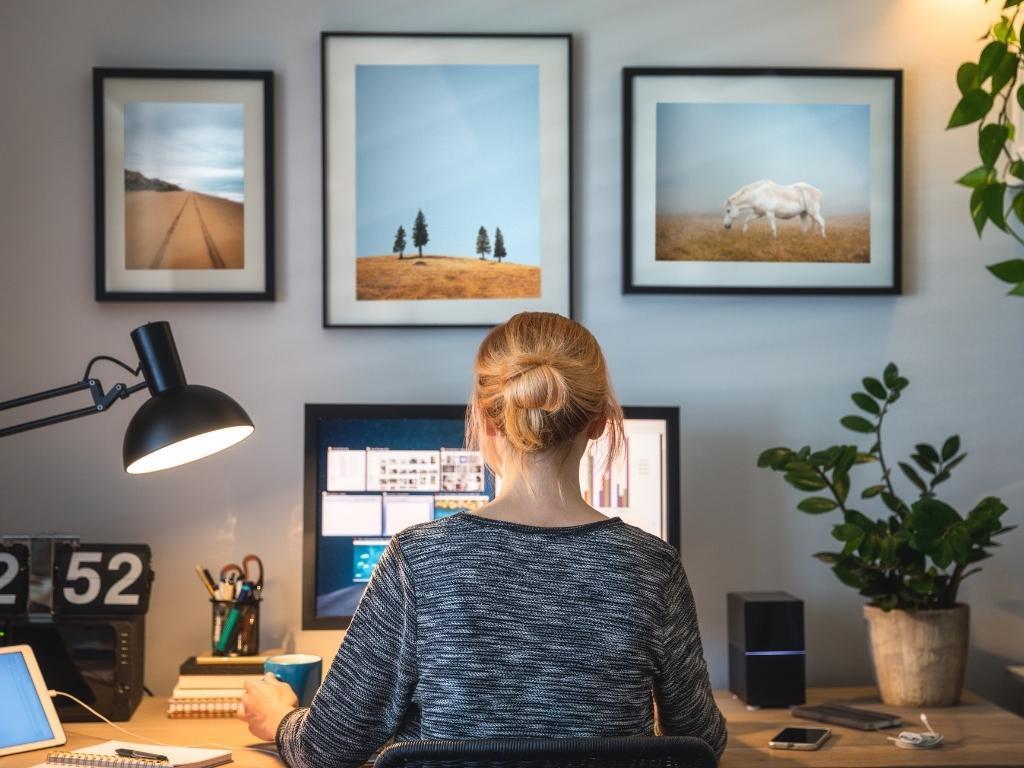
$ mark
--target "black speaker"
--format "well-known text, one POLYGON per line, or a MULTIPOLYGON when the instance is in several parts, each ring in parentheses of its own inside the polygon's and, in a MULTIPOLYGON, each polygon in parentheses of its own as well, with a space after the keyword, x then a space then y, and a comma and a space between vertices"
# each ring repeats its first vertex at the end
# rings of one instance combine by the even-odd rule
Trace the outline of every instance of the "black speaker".
POLYGON ((801 600, 784 592, 742 592, 728 594, 729 689, 749 706, 764 707, 781 707, 805 703, 805 654, 803 604, 801 600))

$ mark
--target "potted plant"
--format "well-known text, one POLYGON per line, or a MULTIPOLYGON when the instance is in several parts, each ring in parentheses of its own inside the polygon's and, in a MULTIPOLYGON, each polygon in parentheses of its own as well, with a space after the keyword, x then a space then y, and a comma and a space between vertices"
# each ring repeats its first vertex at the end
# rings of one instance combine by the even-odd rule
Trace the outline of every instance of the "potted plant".
POLYGON ((912 501, 897 491, 893 470, 883 453, 882 426, 890 410, 910 383, 893 364, 888 364, 881 379, 863 378, 863 390, 850 395, 864 415, 846 415, 839 422, 853 432, 869 436, 872 444, 865 451, 854 445, 834 445, 825 449, 775 447, 761 453, 757 466, 782 473, 787 484, 810 495, 797 505, 798 510, 813 515, 839 513, 843 519, 832 528, 832 536, 842 545, 839 551, 818 552, 813 556, 829 565, 839 580, 870 600, 863 610, 868 624, 874 669, 883 702, 894 705, 945 706, 957 703, 963 684, 968 638, 968 607, 956 600, 962 580, 979 571, 978 563, 992 555, 993 538, 1014 529, 1000 522, 1007 507, 996 497, 985 497, 964 516, 937 496, 936 489, 964 459, 958 436, 949 437, 939 449, 927 443, 917 444, 909 461, 896 464, 917 495, 912 501), (856 466, 875 466, 881 475, 860 492, 861 500, 879 505, 880 516, 872 518, 852 506, 851 473, 856 466))
MULTIPOLYGON (((1015 135, 1021 127, 1020 110, 1024 110, 1024 85, 1017 85, 1024 55, 1021 43, 1019 18, 1024 0, 1004 0, 1004 12, 981 39, 985 42, 977 61, 964 62, 957 69, 956 80, 961 96, 950 117, 947 129, 977 124, 979 165, 962 176, 957 183, 970 188, 970 215, 980 238, 987 221, 1024 246, 1024 145, 1018 143, 1024 136, 1015 135)), ((1009 295, 1024 296, 1024 259, 1015 258, 987 266, 990 272, 997 278, 1012 285, 1009 295)))

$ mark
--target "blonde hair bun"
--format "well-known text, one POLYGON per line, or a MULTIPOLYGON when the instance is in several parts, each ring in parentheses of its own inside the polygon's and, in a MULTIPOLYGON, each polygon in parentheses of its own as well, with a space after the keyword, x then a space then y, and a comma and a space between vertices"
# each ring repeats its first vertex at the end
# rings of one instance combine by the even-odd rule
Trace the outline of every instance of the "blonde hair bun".
POLYGON ((481 344, 476 357, 474 389, 467 421, 469 445, 480 445, 479 436, 488 424, 505 438, 505 459, 517 459, 524 455, 558 449, 571 441, 595 422, 603 418, 607 420, 606 431, 613 451, 617 451, 622 439, 622 414, 612 390, 603 354, 594 336, 579 323, 557 314, 532 312, 517 314, 491 331, 481 344))

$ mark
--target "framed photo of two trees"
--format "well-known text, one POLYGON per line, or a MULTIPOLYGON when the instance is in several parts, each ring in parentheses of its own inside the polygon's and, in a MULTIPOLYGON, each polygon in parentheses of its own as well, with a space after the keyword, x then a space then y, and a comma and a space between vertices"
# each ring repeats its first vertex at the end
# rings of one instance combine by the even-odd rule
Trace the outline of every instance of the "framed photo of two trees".
POLYGON ((324 283, 324 326, 490 326, 526 310, 571 313, 571 37, 567 35, 446 35, 324 32, 322 36, 324 283))

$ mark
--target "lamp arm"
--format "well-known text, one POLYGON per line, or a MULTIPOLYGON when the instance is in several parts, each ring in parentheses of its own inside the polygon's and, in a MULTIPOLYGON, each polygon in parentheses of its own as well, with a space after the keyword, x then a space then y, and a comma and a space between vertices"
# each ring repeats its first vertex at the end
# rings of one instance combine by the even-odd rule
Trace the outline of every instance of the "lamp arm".
POLYGON ((91 361, 86 370, 86 375, 81 381, 6 401, 0 402, 0 411, 11 409, 89 389, 94 405, 6 427, 0 428, 0 437, 3 437, 67 421, 105 411, 118 399, 124 399, 148 386, 145 381, 129 386, 122 383, 116 384, 105 392, 99 380, 88 376, 93 364, 100 359, 111 360, 138 376, 138 369, 132 369, 121 361, 105 356, 99 356, 91 361))

